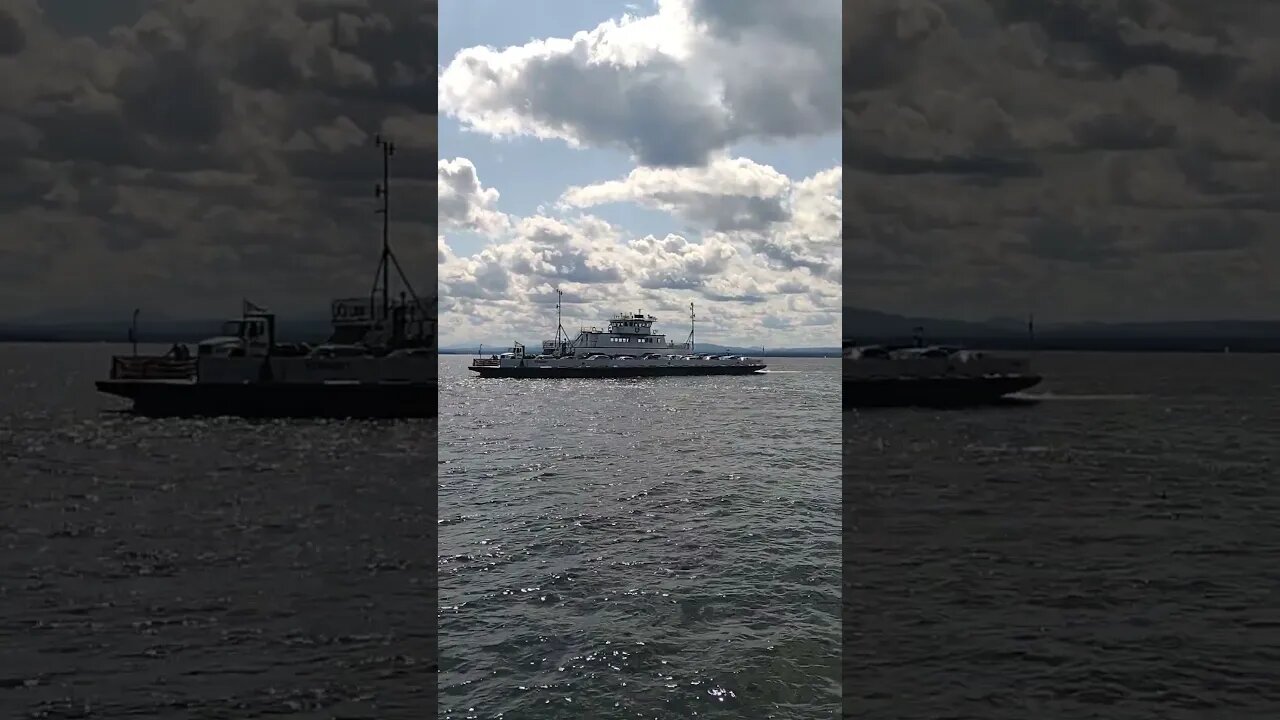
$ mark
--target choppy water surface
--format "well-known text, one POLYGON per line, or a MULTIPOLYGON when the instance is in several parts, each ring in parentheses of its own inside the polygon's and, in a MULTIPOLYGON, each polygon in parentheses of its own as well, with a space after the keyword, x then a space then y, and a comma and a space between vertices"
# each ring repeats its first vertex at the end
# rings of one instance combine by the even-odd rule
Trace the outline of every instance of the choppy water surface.
POLYGON ((846 626, 848 716, 890 718, 1280 718, 1280 597, 1280 486, 1275 475, 1280 447, 1280 380, 1274 355, 1040 355, 1047 382, 1029 393, 1042 401, 1031 407, 962 411, 879 410, 845 413, 844 494, 846 502, 845 591, 852 623, 846 626))
POLYGON ((0 718, 70 718, 417 718, 429 716, 435 680, 430 584, 433 570, 435 422, 367 423, 146 420, 111 412, 125 404, 95 392, 92 382, 107 371, 109 354, 128 349, 73 345, 0 345, 0 604, 0 718))
POLYGON ((485 380, 469 377, 464 356, 442 358, 440 458, 440 713, 448 718, 831 718, 839 713, 839 360, 771 359, 770 372, 760 377, 537 381, 485 380))

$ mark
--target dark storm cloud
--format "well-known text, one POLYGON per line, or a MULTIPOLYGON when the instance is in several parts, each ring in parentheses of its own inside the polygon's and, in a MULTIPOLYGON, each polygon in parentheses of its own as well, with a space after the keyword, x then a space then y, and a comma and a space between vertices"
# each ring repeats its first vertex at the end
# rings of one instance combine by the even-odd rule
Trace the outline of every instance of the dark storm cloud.
POLYGON ((986 176, 990 178, 1028 176, 1040 175, 1040 169, 1031 159, 1021 157, 976 156, 907 157, 888 154, 869 147, 856 147, 845 153, 845 164, 866 171, 889 175, 937 174, 986 176))
POLYGON ((946 19, 938 8, 927 4, 906 4, 888 0, 870 0, 856 5, 846 1, 844 18, 843 87, 846 94, 889 87, 906 76, 916 67, 919 60, 917 49, 946 19))
POLYGON ((267 37, 261 41, 240 49, 233 63, 231 78, 248 88, 259 90, 270 90, 278 92, 287 92, 298 89, 305 81, 304 69, 295 62, 293 56, 293 49, 287 39, 280 37, 267 37))
POLYGON ((1026 252, 1034 256, 1073 263, 1099 264, 1126 256, 1119 246, 1121 238, 1121 229, 1117 227, 1075 222, 1059 219, 1042 219, 1029 224, 1025 230, 1026 252))
POLYGON ((1118 111, 1105 111, 1079 120, 1072 127, 1073 137, 1078 147, 1089 150, 1141 150, 1172 147, 1177 139, 1177 127, 1170 123, 1163 123, 1148 116, 1136 104, 1118 111))
POLYGON ((1133 68, 1155 65, 1173 68, 1187 86, 1201 92, 1212 92, 1231 80, 1242 64, 1242 59, 1229 48, 1230 29, 1211 20, 1212 15, 1187 15, 1177 11, 1206 3, 1195 0, 1180 3, 1161 0, 1043 0, 1037 3, 1018 0, 993 0, 992 5, 998 17, 1007 23, 1034 22, 1052 41, 1083 46, 1096 69, 1116 79, 1133 68))
POLYGON ((1191 253, 1246 249, 1261 240, 1261 225, 1253 219, 1236 216, 1207 216, 1171 221, 1167 227, 1166 235, 1158 242, 1157 249, 1174 253, 1191 253))
POLYGON ((1280 272, 1280 246, 1262 241, 1280 231, 1280 126, 1280 50, 1280 9, 1266 2, 1175 0, 861 0, 845 3, 844 123, 846 178, 844 293, 846 305, 981 319, 1039 306, 1064 318, 1266 316, 1274 312, 1266 299, 1242 293, 1280 272))
POLYGON ((26 33, 14 15, 0 6, 0 56, 11 56, 19 53, 26 47, 26 33))
POLYGON ((20 315, 58 287, 59 305, 114 313, 134 304, 164 306, 174 313, 221 314, 241 294, 260 297, 278 288, 280 298, 262 298, 283 310, 323 311, 331 294, 365 290, 376 259, 378 228, 373 189, 382 174, 374 134, 404 132, 393 163, 396 232, 403 265, 418 276, 419 289, 435 285, 428 250, 435 234, 435 3, 418 0, 280 0, 267 4, 238 0, 168 0, 115 4, 111 12, 78 12, 74 3, 57 0, 0 0, 0 218, 7 230, 0 242, 0 265, 27 269, 0 287, 0 300, 9 315, 20 315))
POLYGON ((199 63, 197 59, 184 52, 170 50, 154 56, 150 62, 129 67, 122 74, 115 87, 127 132, 141 131, 176 144, 201 146, 213 142, 221 132, 230 110, 228 97, 210 68, 199 63))

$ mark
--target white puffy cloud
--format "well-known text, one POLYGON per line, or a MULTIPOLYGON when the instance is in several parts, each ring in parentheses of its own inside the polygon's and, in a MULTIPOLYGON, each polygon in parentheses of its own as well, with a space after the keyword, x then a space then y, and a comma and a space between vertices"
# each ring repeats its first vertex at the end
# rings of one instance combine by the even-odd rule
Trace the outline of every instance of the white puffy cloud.
POLYGON ((473 163, 465 158, 439 159, 437 176, 438 216, 440 225, 447 228, 469 230, 489 235, 501 232, 508 224, 507 216, 493 208, 500 196, 498 190, 483 187, 473 163))
POLYGON ((660 0, 656 14, 611 20, 569 38, 543 39, 500 50, 484 46, 464 49, 440 72, 439 108, 475 130, 495 136, 523 135, 559 139, 571 145, 626 148, 644 165, 685 166, 705 164, 714 152, 744 139, 787 139, 833 132, 840 126, 840 4, 833 0, 708 2, 704 0, 660 0))
POLYGON ((771 167, 742 158, 717 158, 706 166, 691 168, 636 168, 624 179, 570 188, 562 195, 562 206, 585 207, 626 201, 667 212, 699 230, 724 234, 749 247, 762 261, 787 269, 801 267, 837 278, 840 270, 841 170, 838 166, 796 182, 771 167))
POLYGON ((706 166, 689 168, 668 168, 638 167, 624 179, 570 188, 562 195, 562 203, 574 207, 590 207, 609 203, 630 202, 665 211, 695 225, 723 231, 745 229, 759 230, 787 218, 791 181, 773 168, 742 158, 717 158, 706 166))
POLYGON ((616 311, 639 307, 658 314, 666 332, 687 313, 688 302, 697 302, 707 342, 804 346, 833 345, 838 331, 840 296, 840 171, 838 167, 795 182, 770 167, 744 161, 728 161, 705 169, 637 170, 622 180, 571 189, 564 194, 582 206, 608 201, 629 201, 660 208, 705 226, 705 232, 638 236, 594 216, 553 217, 541 215, 513 220, 496 240, 470 256, 457 254, 443 235, 439 241, 442 342, 508 341, 507 336, 535 342, 542 337, 528 337, 529 329, 547 325, 547 303, 554 303, 554 288, 565 290, 566 318, 585 324, 599 324, 616 311), (752 192, 772 196, 779 209, 778 218, 730 230, 716 230, 718 215, 705 209, 724 206, 752 192), (740 181, 719 185, 728 201, 715 194, 717 178, 727 178, 736 167, 740 181))
MULTIPOLYGON (((659 316, 659 331, 682 338, 690 301, 698 306, 699 337, 707 342, 746 345, 832 346, 839 332, 841 175, 838 168, 795 179, 749 158, 730 156, 757 142, 805 141, 840 130, 840 5, 833 0, 782 3, 769 0, 661 0, 647 16, 624 16, 563 38, 539 39, 512 48, 473 46, 458 53, 440 69, 439 102, 448 122, 495 139, 527 137, 558 141, 545 146, 569 163, 576 147, 585 154, 604 149, 628 151, 637 166, 622 177, 602 178, 567 188, 548 172, 548 196, 535 215, 484 223, 475 208, 500 215, 498 199, 461 160, 439 179, 443 234, 439 242, 442 343, 535 341, 554 333, 555 288, 565 291, 565 325, 600 324, 621 309, 641 309, 659 316), (591 214, 597 207, 624 203, 665 213, 678 221, 671 232, 638 231, 591 214), (461 231, 481 232, 482 246, 461 231)), ((502 178, 485 178, 505 191, 502 178)))

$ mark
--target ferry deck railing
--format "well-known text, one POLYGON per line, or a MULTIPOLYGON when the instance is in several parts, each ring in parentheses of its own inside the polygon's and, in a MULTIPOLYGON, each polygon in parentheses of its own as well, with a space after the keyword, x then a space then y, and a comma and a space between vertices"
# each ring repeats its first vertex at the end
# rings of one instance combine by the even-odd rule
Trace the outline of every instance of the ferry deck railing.
POLYGON ((197 373, 197 359, 177 359, 165 356, 112 356, 110 379, 117 380, 185 380, 195 378, 197 373))

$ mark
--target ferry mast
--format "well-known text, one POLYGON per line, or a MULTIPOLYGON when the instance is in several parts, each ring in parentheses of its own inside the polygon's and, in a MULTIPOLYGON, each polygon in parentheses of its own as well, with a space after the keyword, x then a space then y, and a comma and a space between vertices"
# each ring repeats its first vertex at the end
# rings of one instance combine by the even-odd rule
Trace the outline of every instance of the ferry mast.
MULTIPOLYGON (((374 213, 382 215, 382 251, 370 293, 370 309, 373 314, 378 293, 381 292, 381 321, 386 322, 390 315, 390 269, 394 265, 398 276, 417 310, 418 333, 421 335, 427 320, 427 313, 421 301, 410 283, 389 243, 389 161, 395 150, 394 144, 378 134, 374 139, 382 157, 383 171, 382 183, 375 186, 375 196, 382 200, 381 206, 374 213)), ((407 305, 404 297, 406 293, 401 291, 401 305, 407 305)))
POLYGON ((689 306, 690 308, 690 331, 688 339, 689 350, 692 354, 695 350, 695 324, 696 316, 694 312, 694 303, 691 302, 689 306))
POLYGON ((563 291, 559 288, 554 288, 557 295, 556 311, 557 309, 557 329, 555 342, 557 346, 557 353, 562 354, 568 347, 571 341, 562 324, 562 301, 563 291))

